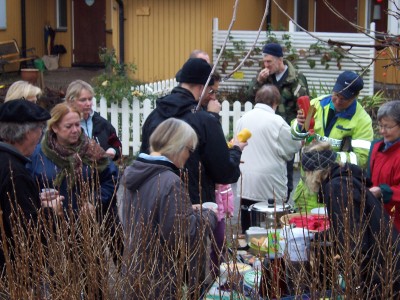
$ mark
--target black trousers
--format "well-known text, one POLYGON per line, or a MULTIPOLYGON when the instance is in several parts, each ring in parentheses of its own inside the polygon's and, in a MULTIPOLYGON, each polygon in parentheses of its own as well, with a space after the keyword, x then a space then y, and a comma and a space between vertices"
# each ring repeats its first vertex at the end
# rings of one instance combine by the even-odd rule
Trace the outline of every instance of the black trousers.
POLYGON ((293 159, 287 162, 287 196, 287 200, 289 200, 291 192, 293 191, 293 182, 294 164, 294 156, 293 159))
POLYGON ((251 200, 242 198, 241 201, 241 207, 240 205, 241 211, 241 223, 242 233, 245 234, 246 230, 248 230, 251 225, 251 212, 249 211, 249 207, 258 202, 251 200))

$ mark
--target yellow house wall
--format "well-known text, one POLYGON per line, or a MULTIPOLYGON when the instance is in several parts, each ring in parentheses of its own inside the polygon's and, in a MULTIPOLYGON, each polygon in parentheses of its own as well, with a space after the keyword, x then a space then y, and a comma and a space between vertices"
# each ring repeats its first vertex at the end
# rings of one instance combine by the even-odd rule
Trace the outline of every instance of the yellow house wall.
MULTIPOLYGON (((178 0, 174 1, 156 0, 127 0, 125 4, 125 62, 134 62, 138 68, 134 78, 147 82, 169 78, 173 77, 188 57, 189 53, 194 49, 203 49, 211 54, 212 48, 212 19, 215 17, 219 18, 219 29, 227 29, 232 19, 234 0, 228 5, 226 0, 178 0)), ((258 29, 264 8, 265 2, 260 0, 249 0, 240 3, 234 29, 253 30, 258 29), (244 6, 254 8, 250 9, 243 9, 244 6)))
MULTIPOLYGON (((173 77, 193 49, 199 48, 211 53, 212 49, 212 18, 219 18, 219 28, 224 30, 228 29, 233 13, 234 0, 124 0, 125 20, 125 62, 137 64, 138 69, 134 77, 142 81, 146 82, 173 77)), ((26 14, 27 48, 35 47, 38 56, 42 56, 45 50, 44 45, 43 28, 46 23, 56 28, 56 13, 55 0, 26 1, 26 14)), ((266 0, 247 0, 239 2, 234 30, 258 30, 265 7, 266 0)), ((107 47, 116 49, 116 53, 119 54, 119 6, 116 0, 106 0, 106 39, 107 47)), ((20 1, 7 1, 7 29, 0 31, 0 41, 7 40, 15 38, 21 46, 21 34, 20 1)), ((64 45, 68 52, 64 55, 60 55, 60 67, 70 67, 72 63, 72 1, 68 0, 68 23, 66 32, 58 31, 54 43, 64 45)), ((381 67, 385 62, 377 61, 375 75, 377 81, 397 84, 399 75, 395 68, 388 68, 385 73, 381 67)), ((273 2, 271 12, 271 22, 274 29, 287 28, 288 18, 281 13, 273 2)), ((360 0, 358 14, 359 24, 365 24, 365 10, 366 0, 360 0)), ((284 10, 293 16, 293 1, 277 0, 284 10)), ((310 29, 314 27, 314 6, 315 0, 309 0, 310 13, 309 18, 310 29)), ((5 71, 12 71, 18 69, 18 64, 5 66, 5 71)))
MULTIPOLYGON (((273 30, 288 30, 289 18, 285 16, 274 2, 272 2, 271 9, 271 25, 273 30)), ((277 2, 282 9, 291 16, 293 17, 294 13, 294 5, 293 1, 279 0, 277 0, 277 2)))
POLYGON ((387 49, 383 52, 387 53, 383 55, 381 54, 378 59, 375 63, 375 76, 374 74, 375 81, 386 84, 400 84, 400 70, 396 67, 392 66, 385 68, 383 67, 389 65, 393 62, 392 58, 396 57, 400 57, 400 50, 392 47, 391 49, 387 49), (392 59, 385 59, 385 57, 390 58, 392 59))
MULTIPOLYGON (((0 29, 0 41, 4 41, 14 39, 16 39, 18 45, 21 45, 21 23, 20 19, 21 9, 20 1, 6 1, 6 17, 7 29, 0 29)), ((11 71, 18 70, 19 64, 11 64, 4 67, 5 71, 11 71)))

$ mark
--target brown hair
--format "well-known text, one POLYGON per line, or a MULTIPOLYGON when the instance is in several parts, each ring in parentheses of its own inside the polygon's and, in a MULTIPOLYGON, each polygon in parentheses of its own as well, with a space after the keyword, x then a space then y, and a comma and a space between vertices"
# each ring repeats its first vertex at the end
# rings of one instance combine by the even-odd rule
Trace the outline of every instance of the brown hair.
POLYGON ((47 121, 47 126, 48 130, 52 131, 52 127, 60 122, 64 116, 68 114, 70 112, 74 112, 81 116, 81 113, 73 106, 64 102, 65 103, 60 103, 55 106, 51 111, 50 113, 51 115, 51 119, 47 121))
POLYGON ((269 84, 265 85, 263 85, 257 92, 255 98, 255 103, 261 103, 266 104, 272 107, 274 104, 279 105, 281 102, 281 97, 278 89, 276 86, 269 84))

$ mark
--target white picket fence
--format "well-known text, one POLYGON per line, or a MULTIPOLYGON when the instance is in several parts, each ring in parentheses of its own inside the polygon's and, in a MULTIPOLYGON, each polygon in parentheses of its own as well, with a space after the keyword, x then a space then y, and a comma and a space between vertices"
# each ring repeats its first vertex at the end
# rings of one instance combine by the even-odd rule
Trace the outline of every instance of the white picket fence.
MULTIPOLYGON (((127 99, 123 100, 120 105, 114 103, 108 108, 106 98, 101 98, 94 108, 105 118, 110 120, 112 124, 117 130, 122 143, 122 155, 129 155, 131 148, 134 154, 139 150, 141 143, 141 131, 142 125, 148 116, 152 111, 154 107, 154 100, 147 99, 141 100, 134 98, 131 107, 127 99)), ((238 119, 242 116, 244 112, 252 109, 253 105, 249 102, 246 103, 243 108, 239 101, 235 102, 232 107, 228 101, 223 101, 222 103, 221 118, 223 131, 226 136, 232 133, 238 119)))
MULTIPOLYGON (((117 130, 122 143, 122 154, 127 155, 138 152, 141 144, 141 126, 154 107, 156 101, 148 99, 142 100, 134 98, 131 107, 125 98, 120 105, 113 104, 108 108, 106 99, 102 98, 98 102, 94 101, 94 107, 104 118, 108 119, 117 130)), ((326 70, 323 66, 317 64, 315 68, 311 70, 306 62, 300 62, 297 67, 305 74, 308 80, 310 88, 314 88, 319 92, 321 83, 325 88, 331 89, 340 71, 335 66, 326 70)), ((223 101, 221 115, 222 126, 225 136, 232 134, 238 119, 247 111, 252 109, 252 104, 247 101, 243 107, 238 100, 232 105, 227 101, 223 101)), ((350 52, 355 61, 346 59, 342 61, 343 70, 349 70, 360 71, 361 66, 367 66, 374 56, 374 49, 365 47, 353 47, 350 52)), ((236 89, 241 86, 246 85, 254 78, 259 70, 258 63, 252 66, 244 67, 239 71, 241 75, 221 83, 221 89, 236 89)), ((373 39, 362 34, 328 33, 312 33, 325 40, 332 39, 347 42, 370 45, 374 43, 373 39)), ((175 78, 132 88, 144 93, 161 96, 170 92, 177 84, 175 78)), ((317 41, 303 32, 296 32, 292 24, 289 28, 293 47, 298 50, 307 48, 317 41)), ((232 41, 245 41, 247 50, 255 39, 256 32, 250 31, 232 31, 230 34, 232 38, 227 45, 228 49, 235 50, 232 41)), ((215 18, 213 29, 213 50, 214 62, 217 56, 215 51, 221 47, 222 42, 225 38, 227 31, 218 30, 218 20, 215 18)), ((364 82, 364 88, 361 93, 362 96, 373 94, 374 86, 374 65, 371 65, 369 72, 363 76, 364 82)), ((263 32, 257 46, 261 47, 268 33, 263 32)), ((276 38, 281 38, 286 32, 274 31, 276 38)), ((371 23, 371 33, 375 24, 371 23)), ((229 65, 228 70, 232 69, 233 65, 229 65)), ((253 57, 261 60, 261 56, 253 57)))

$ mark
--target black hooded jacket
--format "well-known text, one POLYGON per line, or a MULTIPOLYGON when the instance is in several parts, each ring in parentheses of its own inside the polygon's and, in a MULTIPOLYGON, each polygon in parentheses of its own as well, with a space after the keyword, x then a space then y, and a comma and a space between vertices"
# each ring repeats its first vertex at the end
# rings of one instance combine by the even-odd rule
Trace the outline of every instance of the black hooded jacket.
POLYGON ((172 117, 186 121, 194 129, 198 136, 199 142, 195 152, 191 154, 185 166, 188 170, 189 174, 189 190, 190 198, 193 204, 210 201, 215 201, 215 184, 218 183, 224 184, 233 183, 238 180, 240 173, 239 165, 241 153, 240 147, 228 148, 223 131, 218 119, 213 115, 203 110, 194 111, 198 103, 190 91, 181 87, 177 87, 172 90, 171 94, 157 100, 157 106, 146 120, 142 128, 142 143, 140 152, 149 153, 149 140, 150 136, 157 126, 163 121, 172 117))
MULTIPOLYGON (((359 261, 361 275, 361 279, 364 283, 362 288, 365 288, 364 295, 372 290, 367 287, 370 287, 374 284, 379 287, 375 292, 379 299, 380 288, 385 281, 380 278, 379 273, 387 274, 386 264, 399 272, 400 270, 400 260, 388 260, 389 256, 389 252, 385 253, 389 248, 389 241, 395 242, 399 235, 395 228, 390 228, 390 224, 388 215, 384 209, 382 204, 368 189, 369 183, 364 176, 362 169, 355 165, 350 164, 346 164, 342 167, 336 164, 331 167, 330 175, 322 183, 322 188, 319 194, 320 201, 325 203, 331 220, 331 226, 336 240, 339 244, 338 249, 343 258, 351 253, 355 263, 357 259, 363 258, 359 261), (347 249, 344 245, 349 245, 347 249), (375 270, 371 267, 375 265, 375 270)), ((398 257, 400 254, 400 246, 398 242, 397 244, 392 245, 393 255, 398 257)), ((394 279, 393 286, 393 290, 398 293, 400 290, 400 282, 394 279)), ((376 299, 371 295, 372 297, 367 299, 376 299)))

